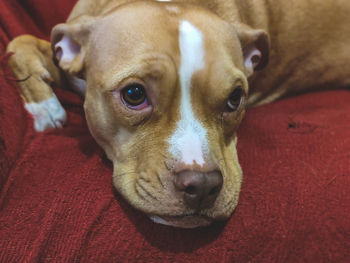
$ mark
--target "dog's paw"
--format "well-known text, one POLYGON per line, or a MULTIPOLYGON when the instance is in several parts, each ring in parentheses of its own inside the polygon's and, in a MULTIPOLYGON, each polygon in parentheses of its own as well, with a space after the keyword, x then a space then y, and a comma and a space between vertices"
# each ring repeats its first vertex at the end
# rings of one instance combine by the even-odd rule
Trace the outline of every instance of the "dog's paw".
POLYGON ((21 95, 25 103, 25 107, 29 113, 34 117, 34 127, 36 131, 41 132, 53 128, 60 128, 65 124, 67 117, 66 113, 62 106, 53 92, 52 86, 60 87, 63 80, 59 69, 53 64, 51 45, 48 41, 42 40, 30 35, 22 35, 11 41, 7 47, 7 52, 13 52, 9 59, 9 65, 18 81, 21 95))
POLYGON ((29 113, 33 116, 34 122, 34 127, 37 132, 41 132, 49 129, 56 128, 62 128, 65 123, 67 119, 67 115, 64 109, 55 95, 53 94, 52 98, 36 103, 37 102, 25 103, 25 107, 29 113))

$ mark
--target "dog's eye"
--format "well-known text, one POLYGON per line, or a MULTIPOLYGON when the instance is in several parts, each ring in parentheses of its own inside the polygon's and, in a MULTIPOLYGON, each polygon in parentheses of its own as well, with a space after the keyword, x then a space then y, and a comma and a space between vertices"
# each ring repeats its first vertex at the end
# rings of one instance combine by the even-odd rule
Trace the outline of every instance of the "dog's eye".
POLYGON ((129 107, 130 107, 134 109, 139 109, 143 108, 141 106, 145 104, 147 104, 147 98, 145 89, 142 84, 134 83, 127 86, 121 91, 122 95, 123 102, 129 107))
POLYGON ((227 103, 228 108, 230 112, 236 111, 239 107, 242 101, 242 98, 244 93, 241 86, 237 86, 234 91, 231 93, 227 103))

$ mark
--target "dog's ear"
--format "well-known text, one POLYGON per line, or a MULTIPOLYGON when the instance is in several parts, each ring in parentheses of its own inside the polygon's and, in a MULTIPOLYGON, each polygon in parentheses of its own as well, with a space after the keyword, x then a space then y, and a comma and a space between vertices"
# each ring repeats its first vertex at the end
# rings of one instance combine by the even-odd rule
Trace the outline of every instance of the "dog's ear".
POLYGON ((251 75, 254 71, 259 70, 263 68, 268 64, 269 58, 269 48, 270 50, 269 38, 266 32, 262 30, 256 29, 252 29, 245 26, 240 26, 237 30, 239 38, 240 39, 243 53, 244 61, 248 76, 251 75))
POLYGON ((84 66, 84 60, 86 52, 86 44, 90 35, 91 29, 93 25, 95 18, 84 16, 64 24, 59 24, 54 27, 51 33, 51 46, 53 53, 53 58, 56 64, 62 69, 72 75, 77 75, 83 70, 84 66))

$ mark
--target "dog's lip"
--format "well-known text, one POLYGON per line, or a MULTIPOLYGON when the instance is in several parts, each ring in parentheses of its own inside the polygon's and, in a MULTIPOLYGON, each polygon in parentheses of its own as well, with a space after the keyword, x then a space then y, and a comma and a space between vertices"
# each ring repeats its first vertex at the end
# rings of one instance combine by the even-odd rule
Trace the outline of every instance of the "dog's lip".
POLYGON ((183 214, 185 215, 175 216, 166 216, 150 215, 149 217, 153 222, 174 227, 185 228, 194 228, 207 226, 211 224, 214 220, 206 216, 201 215, 197 214, 183 214))

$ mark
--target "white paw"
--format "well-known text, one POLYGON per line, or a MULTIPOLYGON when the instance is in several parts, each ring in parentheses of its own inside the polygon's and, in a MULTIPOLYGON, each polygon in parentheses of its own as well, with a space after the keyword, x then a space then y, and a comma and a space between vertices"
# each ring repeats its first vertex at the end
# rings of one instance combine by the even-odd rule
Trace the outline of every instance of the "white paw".
POLYGON ((25 103, 25 107, 29 113, 33 116, 34 120, 34 127, 37 132, 41 132, 53 128, 62 128, 66 121, 67 117, 66 113, 62 106, 54 94, 51 98, 46 100, 39 103, 25 103))

